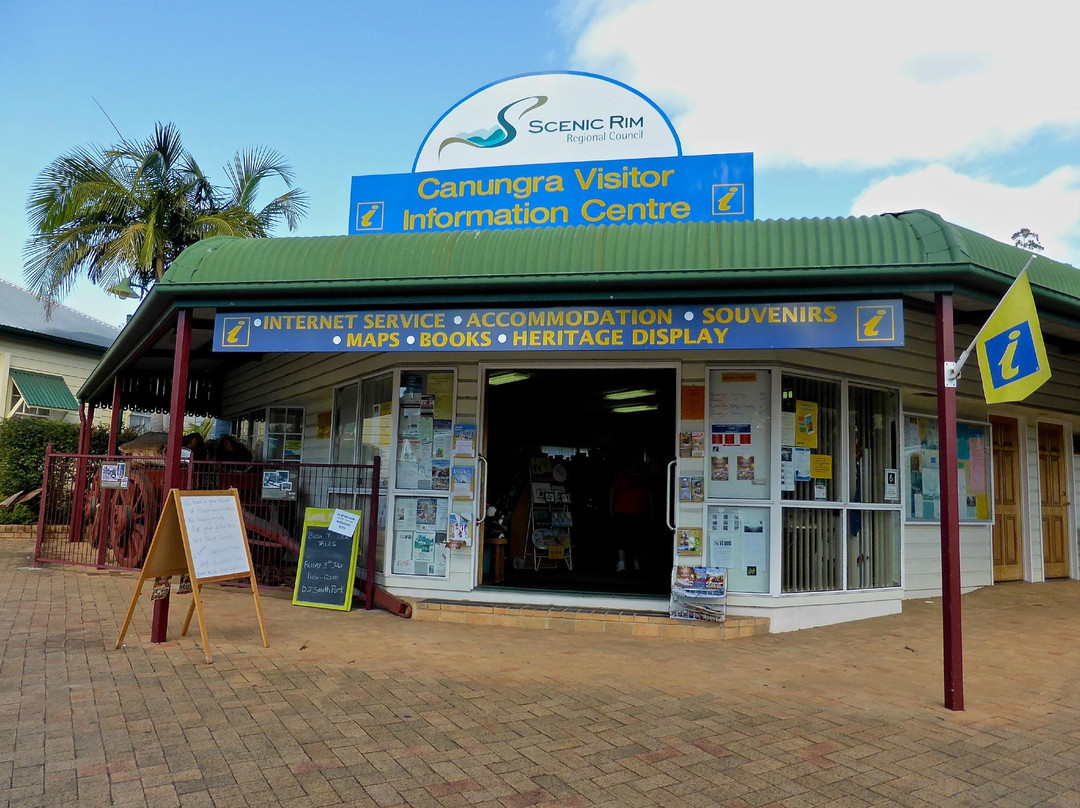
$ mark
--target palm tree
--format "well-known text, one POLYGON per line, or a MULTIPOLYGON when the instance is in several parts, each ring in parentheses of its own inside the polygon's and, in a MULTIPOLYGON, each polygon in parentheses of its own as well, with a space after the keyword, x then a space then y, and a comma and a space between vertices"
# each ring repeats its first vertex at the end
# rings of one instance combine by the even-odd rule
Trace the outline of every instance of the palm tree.
POLYGON ((173 124, 157 124, 153 136, 144 142, 123 142, 111 148, 76 148, 55 160, 41 172, 31 189, 26 210, 33 232, 26 245, 24 273, 28 286, 50 305, 66 295, 81 276, 106 289, 115 289, 124 281, 144 292, 161 277, 183 249, 209 236, 268 237, 276 225, 283 222, 293 231, 308 208, 305 192, 292 187, 293 171, 276 151, 260 147, 239 151, 225 169, 230 184, 226 190, 214 186, 183 147, 179 132, 173 124), (262 181, 277 177, 289 189, 256 212, 256 198, 262 181))

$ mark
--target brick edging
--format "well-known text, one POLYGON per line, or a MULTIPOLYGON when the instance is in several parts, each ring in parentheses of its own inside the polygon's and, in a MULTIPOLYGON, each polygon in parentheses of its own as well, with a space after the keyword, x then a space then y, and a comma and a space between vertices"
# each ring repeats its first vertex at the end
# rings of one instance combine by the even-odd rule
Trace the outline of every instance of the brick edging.
POLYGON ((36 540, 36 525, 0 525, 0 541, 32 541, 36 540))

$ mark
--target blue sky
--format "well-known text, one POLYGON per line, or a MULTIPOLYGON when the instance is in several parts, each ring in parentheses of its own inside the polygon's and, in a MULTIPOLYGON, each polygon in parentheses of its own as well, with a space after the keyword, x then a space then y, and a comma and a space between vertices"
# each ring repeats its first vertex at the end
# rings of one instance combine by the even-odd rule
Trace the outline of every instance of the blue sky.
MULTIPOLYGON (((213 180, 226 181, 220 167, 239 149, 262 144, 283 153, 312 204, 296 236, 345 234, 352 175, 407 172, 424 134, 443 112, 471 91, 504 77, 544 70, 585 70, 610 76, 641 90, 670 114, 687 154, 755 152, 757 218, 845 216, 923 207, 1005 242, 1022 225, 1040 233, 1048 256, 1080 266, 1080 95, 1073 86, 1080 73, 1080 55, 1061 2, 998 3, 908 2, 900 6, 865 2, 731 3, 720 0, 566 0, 547 2, 310 2, 306 4, 242 0, 211 6, 103 0, 99 3, 5 0, 0 13, 0 277, 22 285, 22 250, 28 235, 24 204, 33 179, 53 158, 78 145, 114 143, 119 139, 94 98, 127 139, 145 139, 156 121, 176 122, 189 149, 213 180)), ((115 325, 135 307, 81 284, 64 303, 115 325)))

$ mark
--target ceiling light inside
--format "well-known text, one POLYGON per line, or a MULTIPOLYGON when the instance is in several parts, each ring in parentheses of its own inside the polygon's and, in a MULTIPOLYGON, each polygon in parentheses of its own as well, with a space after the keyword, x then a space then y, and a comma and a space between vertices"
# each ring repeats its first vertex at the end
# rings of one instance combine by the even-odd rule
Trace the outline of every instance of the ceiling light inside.
POLYGON ((519 372, 505 372, 489 376, 488 381, 488 385, 501 385, 525 380, 531 377, 531 373, 519 372))
POLYGON ((658 406, 654 404, 646 404, 643 403, 639 404, 622 405, 611 408, 614 413, 631 413, 657 410, 658 406))
POLYGON ((643 398, 655 395, 656 390, 644 389, 633 389, 629 390, 614 391, 605 394, 604 399, 612 401, 630 400, 637 398, 643 398))

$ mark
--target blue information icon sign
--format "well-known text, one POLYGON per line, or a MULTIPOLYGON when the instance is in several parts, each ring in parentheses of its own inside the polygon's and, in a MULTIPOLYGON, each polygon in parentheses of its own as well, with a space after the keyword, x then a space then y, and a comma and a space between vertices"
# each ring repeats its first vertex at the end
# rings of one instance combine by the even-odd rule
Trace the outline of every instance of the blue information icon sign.
POLYGON ((1030 324, 1023 321, 986 340, 985 350, 994 389, 1020 380, 1039 372, 1040 364, 1030 324))
POLYGON ((220 348, 247 348, 250 344, 251 330, 251 316, 235 317, 227 316, 222 318, 221 336, 220 348))
POLYGON ((893 341, 895 337, 896 325, 895 312, 893 306, 888 304, 857 306, 857 342, 864 343, 869 342, 888 343, 893 341))

